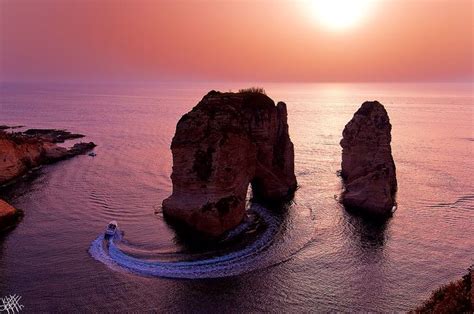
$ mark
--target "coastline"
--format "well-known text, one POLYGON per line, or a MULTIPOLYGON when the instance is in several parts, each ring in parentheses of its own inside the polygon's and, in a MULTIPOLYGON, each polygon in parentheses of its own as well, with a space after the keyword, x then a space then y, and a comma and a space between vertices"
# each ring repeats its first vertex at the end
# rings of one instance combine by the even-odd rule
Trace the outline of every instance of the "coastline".
MULTIPOLYGON (((63 143, 67 140, 81 138, 85 135, 72 133, 64 130, 46 129, 29 129, 23 132, 7 132, 5 131, 20 128, 23 126, 12 126, 0 125, 0 189, 7 185, 13 184, 17 179, 31 171, 43 165, 50 164, 82 154, 86 153, 91 150, 96 146, 93 142, 83 142, 75 144, 69 149, 58 146, 57 143, 63 143)), ((0 198, 0 232, 6 231, 18 223, 23 215, 23 211, 14 207, 0 198)))
MULTIPOLYGON (((451 107, 451 102, 462 105, 463 101, 451 100, 430 116, 425 117, 425 110, 431 109, 429 100, 410 98, 400 103, 386 96, 396 125, 394 159, 403 161, 399 168, 401 181, 400 206, 393 219, 383 227, 364 223, 363 219, 347 214, 331 196, 339 192, 339 179, 333 175, 340 165, 340 148, 335 141, 340 137, 341 127, 349 120, 359 103, 351 105, 338 98, 318 98, 316 92, 304 98, 298 89, 287 93, 281 92, 281 98, 292 99, 291 118, 299 155, 297 167, 301 188, 297 193, 298 203, 309 207, 306 218, 296 215, 302 222, 295 222, 292 218, 285 221, 285 226, 298 233, 294 236, 279 235, 274 242, 285 244, 292 253, 296 242, 302 241, 301 232, 315 240, 277 266, 229 279, 198 281, 145 279, 119 271, 112 271, 88 255, 86 250, 108 221, 115 219, 126 232, 126 240, 155 250, 158 254, 178 251, 173 242, 173 234, 159 215, 154 215, 151 209, 171 192, 169 142, 175 127, 176 120, 202 93, 191 91, 163 95, 167 100, 150 107, 150 100, 118 96, 104 98, 101 106, 88 106, 97 96, 89 96, 76 102, 60 97, 47 99, 50 105, 37 107, 48 116, 39 120, 36 115, 20 116, 30 107, 12 101, 7 122, 36 127, 68 128, 82 132, 103 145, 98 158, 81 157, 31 171, 2 190, 5 199, 24 211, 27 216, 4 237, 2 253, 4 291, 22 294, 28 308, 34 307, 39 311, 67 311, 70 304, 77 305, 78 310, 85 311, 90 306, 106 311, 121 307, 126 311, 136 310, 135 293, 158 311, 180 310, 181 298, 188 304, 202 304, 204 309, 221 309, 236 302, 249 311, 271 309, 275 303, 283 310, 292 311, 300 296, 308 301, 298 309, 318 308, 322 311, 410 311, 423 303, 436 288, 449 281, 461 278, 466 267, 472 263, 470 243, 466 230, 470 230, 472 213, 469 209, 472 203, 466 169, 472 169, 470 163, 462 160, 462 152, 468 152, 471 142, 464 139, 468 134, 460 116, 468 117, 469 108, 454 116, 446 116, 446 123, 438 126, 441 131, 427 134, 417 122, 426 119, 426 125, 435 125, 451 107), (444 179, 437 171, 448 174, 454 190, 445 190, 444 179), (264 292, 270 306, 254 307, 264 292), (408 117, 404 113, 415 102, 424 110, 413 110, 408 117), (280 293, 289 297, 292 303, 279 303, 280 293), (153 298, 169 293, 180 299, 153 298), (77 117, 74 108, 81 106, 85 115, 77 117), (55 107, 64 105, 64 110, 53 115, 55 107), (222 292, 216 296, 208 296, 208 290, 222 292), (64 289, 64 282, 75 283, 74 287, 64 289), (419 185, 429 178, 432 185, 419 185), (417 138, 406 137, 411 132, 418 134, 417 138), (72 294, 79 289, 85 294, 72 294), (91 302, 84 304, 83 295, 91 302), (302 98, 296 107, 296 97, 302 98), (426 144, 421 150, 419 142, 426 144), (104 305, 104 298, 111 300, 104 305)), ((275 254, 275 262, 285 255, 283 250, 275 254)), ((177 257, 191 258, 195 256, 186 254, 177 257)), ((29 97, 27 102, 34 103, 34 97, 29 97)))
POLYGON ((9 229, 13 227, 20 221, 23 216, 23 211, 14 207, 5 201, 1 199, 0 200, 0 235, 4 232, 8 231, 9 229))

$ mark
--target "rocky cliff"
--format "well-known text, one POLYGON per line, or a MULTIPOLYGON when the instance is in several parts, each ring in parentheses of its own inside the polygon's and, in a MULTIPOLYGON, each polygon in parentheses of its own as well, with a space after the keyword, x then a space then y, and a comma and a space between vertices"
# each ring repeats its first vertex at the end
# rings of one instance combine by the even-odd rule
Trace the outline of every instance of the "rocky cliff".
POLYGON ((340 143, 343 149, 342 154, 342 170, 341 174, 346 188, 342 194, 342 202, 346 207, 372 215, 382 216, 390 215, 395 204, 395 196, 397 188, 396 170, 391 151, 391 126, 388 115, 383 105, 376 101, 363 103, 359 110, 355 113, 352 119, 345 127, 343 133, 343 138, 340 143))
POLYGON ((239 224, 245 215, 246 195, 250 183, 255 199, 268 202, 280 202, 291 198, 297 186, 294 170, 294 154, 293 145, 289 137, 288 130, 286 105, 281 102, 276 105, 268 96, 259 92, 224 93, 211 91, 188 113, 183 116, 178 123, 171 147, 173 158, 173 171, 171 177, 173 185, 173 194, 163 201, 163 211, 165 215, 187 224, 196 230, 209 235, 218 236, 239 224))
POLYGON ((0 200, 0 232, 1 232, 10 227, 10 226, 15 224, 15 223, 21 215, 21 212, 16 209, 1 199, 0 200))
MULTIPOLYGON (((5 126, 1 126, 0 131, 0 186, 22 175, 31 169, 41 165, 51 163, 85 153, 96 146, 93 142, 85 143, 77 143, 72 148, 68 149, 56 145, 57 142, 64 142, 65 140, 83 137, 83 135, 75 134, 62 130, 49 130, 32 129, 24 132, 8 133, 2 130, 11 129, 11 127, 5 126)), ((14 224, 21 215, 19 211, 0 199, 0 231, 14 224)))
MULTIPOLYGON (((95 147, 95 143, 81 143, 75 144, 72 148, 68 149, 57 146, 53 134, 54 130, 49 130, 48 137, 43 134, 39 135, 31 134, 27 131, 23 133, 10 133, 0 132, 0 185, 5 183, 23 174, 32 168, 45 164, 55 162, 59 160, 66 159, 85 152, 95 147)), ((58 131, 60 135, 65 131, 58 131)), ((64 135, 61 135, 61 142, 64 135)))

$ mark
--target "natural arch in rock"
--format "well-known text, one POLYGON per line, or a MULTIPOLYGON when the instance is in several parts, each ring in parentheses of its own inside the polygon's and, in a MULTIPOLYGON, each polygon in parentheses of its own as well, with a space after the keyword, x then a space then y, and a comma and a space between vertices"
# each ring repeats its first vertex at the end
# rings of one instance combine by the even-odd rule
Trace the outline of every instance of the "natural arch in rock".
POLYGON ((171 147, 173 158, 173 169, 171 177, 173 185, 173 194, 163 201, 163 211, 166 216, 185 223, 196 230, 212 236, 218 236, 238 225, 245 215, 245 202, 248 187, 251 183, 254 198, 267 202, 282 202, 291 198, 297 186, 294 170, 294 149, 288 133, 287 114, 286 105, 280 101, 276 106, 272 99, 260 92, 223 93, 211 91, 188 113, 183 116, 178 123, 171 147))

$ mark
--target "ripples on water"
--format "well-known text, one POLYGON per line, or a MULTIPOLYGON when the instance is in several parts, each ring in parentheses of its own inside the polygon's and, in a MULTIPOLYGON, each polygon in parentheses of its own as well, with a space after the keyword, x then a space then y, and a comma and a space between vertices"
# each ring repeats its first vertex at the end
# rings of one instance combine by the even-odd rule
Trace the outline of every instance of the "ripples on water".
MULTIPOLYGON (((194 279, 201 278, 213 278, 233 276, 274 265, 290 257, 281 255, 283 249, 277 247, 283 245, 279 238, 283 232, 287 234, 288 230, 279 229, 283 226, 281 219, 264 207, 255 204, 248 210, 253 214, 259 215, 264 225, 264 231, 250 244, 241 249, 216 257, 187 261, 157 261, 153 259, 159 259, 161 254, 154 254, 150 256, 144 252, 139 255, 127 254, 124 249, 119 247, 123 235, 119 233, 109 239, 101 235, 92 243, 89 251, 94 258, 113 268, 116 265, 141 275, 157 276, 161 277, 194 279), (280 253, 280 259, 275 259, 278 255, 268 252, 275 249, 280 253), (273 247, 272 242, 277 242, 273 247)), ((299 241, 291 243, 288 253, 295 253, 291 251, 297 248, 298 242, 306 241, 303 245, 308 243, 311 239, 311 234, 302 237, 300 232, 299 241)), ((306 217, 308 216, 300 211, 295 218, 306 217)))
POLYGON ((40 169, 26 180, 1 191, 1 195, 26 212, 19 226, 0 241, 0 294, 20 294, 25 307, 37 311, 151 311, 184 312, 192 310, 207 312, 260 311, 401 311, 411 309, 439 285, 458 278, 473 261, 474 244, 468 230, 474 230, 474 213, 472 147, 472 116, 473 100, 469 87, 453 85, 439 86, 265 84, 267 92, 274 100, 287 102, 291 137, 295 145, 296 172, 300 188, 296 194, 295 203, 284 216, 270 210, 254 206, 261 218, 261 227, 249 235, 247 242, 225 250, 190 252, 179 240, 155 209, 171 192, 171 155, 169 147, 178 119, 189 110, 211 89, 235 90, 241 87, 227 84, 129 85, 119 86, 4 85, 0 87, 0 123, 46 128, 65 128, 88 135, 86 139, 97 142, 97 157, 82 156, 40 169), (340 167, 340 137, 344 126, 363 101, 377 99, 387 107, 393 127, 393 151, 399 184, 398 209, 393 218, 384 224, 367 221, 346 213, 336 201, 342 186, 336 174, 340 167), (99 237, 110 220, 117 220, 124 233, 123 239, 105 242, 99 237), (156 276, 199 278, 194 280, 171 280, 156 276))

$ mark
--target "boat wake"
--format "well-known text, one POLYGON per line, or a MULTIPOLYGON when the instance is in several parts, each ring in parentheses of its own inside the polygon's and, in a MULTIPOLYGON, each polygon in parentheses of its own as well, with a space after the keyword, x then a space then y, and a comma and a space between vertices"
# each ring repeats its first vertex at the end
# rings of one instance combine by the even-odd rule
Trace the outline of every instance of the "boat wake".
POLYGON ((286 228, 288 221, 284 222, 281 217, 273 213, 266 208, 257 204, 253 204, 249 211, 259 217, 265 228, 249 245, 223 255, 194 260, 176 261, 158 261, 159 254, 155 254, 154 258, 141 258, 125 252, 120 246, 122 236, 119 231, 112 237, 106 239, 102 234, 93 241, 89 250, 92 257, 112 268, 126 270, 144 276, 196 279, 201 278, 212 278, 232 276, 271 266, 285 261, 297 251, 308 244, 311 240, 312 230, 307 228, 311 236, 302 237, 299 235, 295 237, 284 235, 289 231, 298 229, 302 228, 286 228), (292 249, 288 249, 288 240, 298 238, 296 247, 292 245, 292 249))

